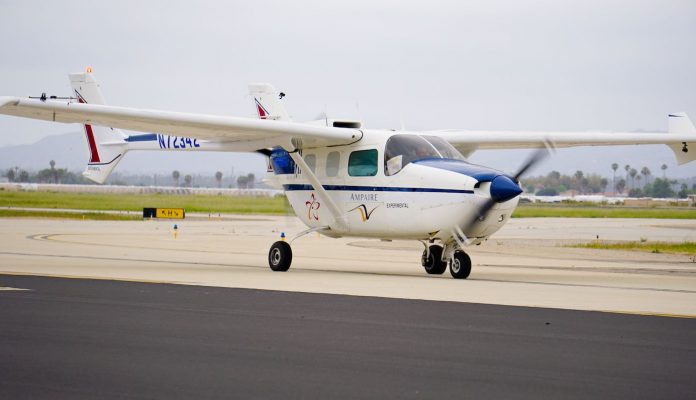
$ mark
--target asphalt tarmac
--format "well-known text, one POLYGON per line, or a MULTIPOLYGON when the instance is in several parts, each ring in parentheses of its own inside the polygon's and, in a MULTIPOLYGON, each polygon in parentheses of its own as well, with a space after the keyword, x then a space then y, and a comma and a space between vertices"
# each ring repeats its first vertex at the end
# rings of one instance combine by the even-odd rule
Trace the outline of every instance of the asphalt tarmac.
POLYGON ((696 392, 696 319, 617 314, 600 312, 433 301, 114 281, 0 275, 0 336, 0 399, 44 398, 58 399, 103 398, 222 398, 513 398, 528 399, 551 398, 648 398, 693 399, 696 392))

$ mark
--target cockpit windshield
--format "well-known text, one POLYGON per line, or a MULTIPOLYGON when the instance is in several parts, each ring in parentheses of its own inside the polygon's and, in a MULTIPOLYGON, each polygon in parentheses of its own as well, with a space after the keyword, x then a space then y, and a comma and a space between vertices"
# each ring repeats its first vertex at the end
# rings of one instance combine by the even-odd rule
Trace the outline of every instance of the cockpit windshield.
POLYGON ((445 158, 449 159, 466 160, 455 148, 442 138, 434 136, 402 135, 393 135, 387 142, 385 148, 385 175, 394 175, 411 162, 431 158, 445 158))

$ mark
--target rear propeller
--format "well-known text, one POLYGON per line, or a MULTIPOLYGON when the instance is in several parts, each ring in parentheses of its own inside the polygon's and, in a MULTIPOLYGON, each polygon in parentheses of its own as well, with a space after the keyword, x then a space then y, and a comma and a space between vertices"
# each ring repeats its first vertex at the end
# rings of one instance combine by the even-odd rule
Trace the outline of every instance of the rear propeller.
POLYGON ((538 148, 526 161, 518 170, 513 177, 502 175, 498 176, 491 181, 490 191, 491 195, 480 207, 478 211, 474 216, 469 225, 485 220, 489 212, 497 203, 509 200, 520 194, 522 190, 519 186, 519 179, 525 175, 529 170, 554 152, 555 148, 551 142, 546 140, 543 147, 538 148))

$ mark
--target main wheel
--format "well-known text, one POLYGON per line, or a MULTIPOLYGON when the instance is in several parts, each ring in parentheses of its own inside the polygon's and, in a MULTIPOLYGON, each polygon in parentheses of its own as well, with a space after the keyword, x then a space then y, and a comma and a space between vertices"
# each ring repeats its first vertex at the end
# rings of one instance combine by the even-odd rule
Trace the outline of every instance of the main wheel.
POLYGON ((456 279, 466 279, 470 275, 471 269, 471 258, 464 252, 460 250, 455 251, 450 261, 450 272, 452 276, 456 279))
POLYGON ((442 261, 441 258, 443 250, 442 246, 436 245, 432 245, 429 249, 429 256, 427 251, 424 250, 421 261, 423 266, 425 270, 428 274, 443 274, 447 267, 447 263, 442 261))
POLYGON ((268 259, 270 268, 274 271, 287 271, 291 265, 292 259, 292 253, 290 245, 286 242, 282 241, 277 241, 270 247, 268 259))

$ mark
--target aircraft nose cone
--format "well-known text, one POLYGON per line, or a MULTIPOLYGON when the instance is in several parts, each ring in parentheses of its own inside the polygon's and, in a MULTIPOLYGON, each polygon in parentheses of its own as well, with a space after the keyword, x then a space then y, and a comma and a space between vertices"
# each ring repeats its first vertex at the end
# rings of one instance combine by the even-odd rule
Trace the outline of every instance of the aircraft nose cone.
POLYGON ((500 175, 495 177, 491 183, 490 190, 490 194, 492 199, 496 202, 500 203, 511 199, 519 195, 522 191, 519 185, 513 181, 510 177, 504 175, 500 175))

